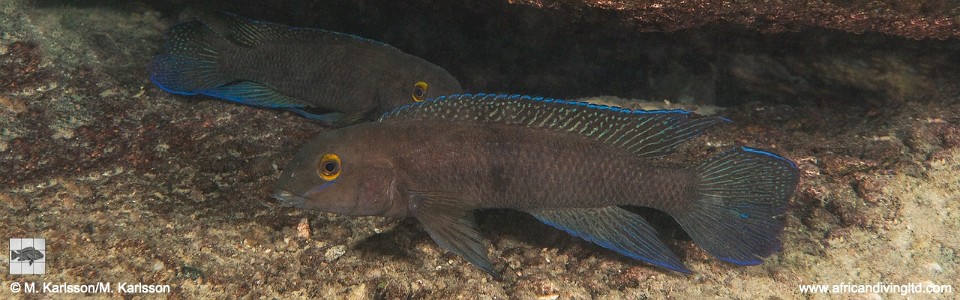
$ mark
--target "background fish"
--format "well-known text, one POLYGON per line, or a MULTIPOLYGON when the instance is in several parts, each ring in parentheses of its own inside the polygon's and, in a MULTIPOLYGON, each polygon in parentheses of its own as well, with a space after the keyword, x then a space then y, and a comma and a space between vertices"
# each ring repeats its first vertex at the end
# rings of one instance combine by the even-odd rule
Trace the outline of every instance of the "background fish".
POLYGON ((35 260, 39 260, 44 257, 43 253, 33 247, 27 247, 20 250, 11 250, 11 261, 15 260, 18 261, 25 261, 25 260, 29 261, 28 265, 32 265, 35 260))
POLYGON ((564 100, 481 94, 442 97, 402 107, 384 115, 378 123, 366 123, 320 134, 305 145, 284 170, 276 186, 275 197, 286 205, 350 215, 415 216, 438 244, 496 276, 471 214, 474 209, 507 208, 528 212, 545 223, 635 259, 682 273, 690 272, 657 237, 655 230, 641 217, 618 206, 643 206, 657 209, 672 215, 700 247, 722 260, 740 265, 754 265, 779 249, 783 221, 779 218, 798 182, 797 167, 788 160, 766 151, 742 147, 714 156, 695 166, 674 165, 658 159, 711 126, 728 120, 718 117, 695 117, 682 110, 638 111, 564 100))
POLYGON ((223 13, 203 15, 202 20, 192 20, 175 25, 165 33, 165 40, 161 54, 155 56, 150 66, 151 80, 162 89, 172 93, 187 95, 201 94, 255 106, 288 109, 329 124, 343 124, 353 122, 366 116, 379 114, 402 105, 436 96, 461 92, 461 87, 455 78, 442 68, 415 56, 407 54, 387 44, 342 33, 317 29, 295 28, 277 24, 250 20, 223 13))

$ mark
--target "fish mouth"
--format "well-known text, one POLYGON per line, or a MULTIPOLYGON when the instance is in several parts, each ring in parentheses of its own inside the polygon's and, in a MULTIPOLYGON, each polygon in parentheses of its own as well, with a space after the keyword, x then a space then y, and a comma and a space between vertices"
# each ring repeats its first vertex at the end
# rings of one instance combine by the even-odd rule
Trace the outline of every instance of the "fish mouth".
POLYGON ((273 195, 275 199, 279 201, 281 206, 286 207, 302 207, 306 201, 306 198, 285 190, 276 190, 273 195))

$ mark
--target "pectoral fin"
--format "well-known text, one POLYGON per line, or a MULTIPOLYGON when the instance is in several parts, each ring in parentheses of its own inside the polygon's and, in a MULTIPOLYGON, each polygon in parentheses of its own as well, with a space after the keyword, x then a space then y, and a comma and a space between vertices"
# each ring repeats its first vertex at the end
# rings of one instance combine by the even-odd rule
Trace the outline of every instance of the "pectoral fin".
POLYGON ((559 209, 528 211, 542 222, 632 258, 644 261, 657 266, 684 273, 692 273, 679 260, 657 237, 656 231, 641 217, 616 206, 586 209, 559 209))
POLYGON ((293 108, 288 110, 290 110, 310 119, 316 120, 322 123, 326 126, 335 127, 340 127, 355 123, 365 118, 370 113, 368 112, 352 113, 346 114, 338 112, 328 112, 322 113, 312 112, 308 109, 302 108, 293 108))
POLYGON ((476 227, 472 210, 462 205, 465 203, 459 195, 440 192, 409 192, 414 204, 412 211, 415 217, 422 223, 433 240, 446 250, 456 253, 483 270, 497 278, 501 278, 499 274, 490 263, 484 243, 476 227))
POLYGON ((201 93, 210 96, 225 99, 244 104, 274 108, 296 108, 309 106, 300 100, 283 95, 270 87, 256 82, 248 81, 239 81, 211 89, 201 91, 201 93))

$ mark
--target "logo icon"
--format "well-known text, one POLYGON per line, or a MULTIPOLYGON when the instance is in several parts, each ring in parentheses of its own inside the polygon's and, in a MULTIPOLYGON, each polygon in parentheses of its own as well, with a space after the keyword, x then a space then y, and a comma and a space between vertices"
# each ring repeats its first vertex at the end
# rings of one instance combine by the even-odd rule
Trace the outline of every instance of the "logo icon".
POLYGON ((45 274, 46 254, 46 250, 45 239, 41 238, 11 238, 9 246, 10 252, 9 264, 10 268, 10 274, 45 274))

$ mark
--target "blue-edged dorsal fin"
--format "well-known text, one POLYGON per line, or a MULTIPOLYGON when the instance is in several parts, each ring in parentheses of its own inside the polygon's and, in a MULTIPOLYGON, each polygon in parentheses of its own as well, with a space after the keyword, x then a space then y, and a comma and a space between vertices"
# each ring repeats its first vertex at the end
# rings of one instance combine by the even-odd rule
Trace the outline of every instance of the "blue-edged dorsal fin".
POLYGON ((670 154, 683 142, 700 135, 706 128, 718 123, 729 122, 726 118, 713 116, 701 117, 684 110, 635 110, 583 102, 518 95, 472 94, 463 94, 438 97, 400 107, 381 116, 380 120, 399 119, 437 119, 455 122, 493 123, 526 126, 538 129, 552 129, 586 136, 616 147, 621 147, 636 155, 644 157, 654 157, 670 154))
POLYGON ((572 208, 528 211, 542 222, 594 243, 632 258, 644 261, 657 266, 684 273, 691 273, 667 247, 658 239, 656 231, 640 216, 615 206, 598 208, 578 209, 572 208))
POLYGON ((409 191, 408 194, 411 199, 413 215, 421 222, 433 240, 443 248, 459 255, 471 263, 497 278, 501 278, 499 274, 492 266, 487 255, 487 250, 475 223, 472 209, 463 206, 464 201, 459 195, 442 192, 429 192, 409 191))

